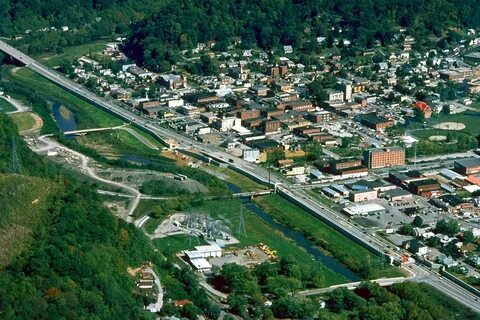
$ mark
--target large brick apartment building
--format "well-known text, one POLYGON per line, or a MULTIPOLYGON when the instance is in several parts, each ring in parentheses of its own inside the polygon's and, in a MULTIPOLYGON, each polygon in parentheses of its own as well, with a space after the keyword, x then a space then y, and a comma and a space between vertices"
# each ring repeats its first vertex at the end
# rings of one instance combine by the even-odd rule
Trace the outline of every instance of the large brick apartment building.
POLYGON ((405 149, 398 147, 389 147, 385 148, 377 148, 364 151, 364 155, 363 164, 367 167, 371 169, 387 167, 403 165, 405 164, 405 149))

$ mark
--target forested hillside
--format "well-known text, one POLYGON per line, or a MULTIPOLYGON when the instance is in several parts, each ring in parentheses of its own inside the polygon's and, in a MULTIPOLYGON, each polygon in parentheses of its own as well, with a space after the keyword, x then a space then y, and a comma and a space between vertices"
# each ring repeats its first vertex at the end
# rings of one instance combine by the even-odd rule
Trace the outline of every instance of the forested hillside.
POLYGON ((132 57, 154 69, 166 69, 167 65, 161 61, 176 62, 176 49, 189 49, 199 43, 215 40, 217 49, 222 50, 236 37, 240 37, 244 48, 250 48, 255 45, 265 49, 277 48, 281 45, 293 45, 296 49, 314 50, 317 36, 328 37, 330 42, 335 35, 354 40, 354 44, 360 47, 371 47, 376 39, 387 45, 392 40, 395 28, 408 27, 411 33, 417 37, 425 39, 432 35, 439 36, 449 28, 460 26, 476 27, 480 25, 480 7, 475 0, 347 0, 304 0, 300 1, 288 0, 283 1, 271 0, 179 0, 171 2, 156 13, 135 25, 125 48, 127 53, 132 57))
POLYGON ((141 19, 161 7, 167 1, 161 0, 141 0, 137 1, 131 0, 54 0, 50 1, 34 0, 0 0, 0 36, 20 36, 24 38, 18 40, 17 45, 26 46, 28 53, 35 53, 47 50, 52 51, 61 51, 64 46, 86 43, 114 33, 124 33, 128 31, 130 23, 141 19), (68 27, 68 31, 61 31, 64 26, 68 27))
POLYGON ((97 195, 89 186, 83 185, 60 174, 56 167, 32 153, 18 135, 17 130, 7 116, 0 114, 0 186, 2 215, 0 221, 1 246, 0 255, 0 319, 75 319, 86 318, 121 319, 144 318, 150 315, 143 311, 141 298, 133 296, 134 280, 127 274, 127 267, 139 265, 150 257, 151 251, 148 240, 132 226, 116 220, 110 212, 102 207, 97 195), (24 175, 12 174, 12 143, 15 143, 19 167, 24 175))

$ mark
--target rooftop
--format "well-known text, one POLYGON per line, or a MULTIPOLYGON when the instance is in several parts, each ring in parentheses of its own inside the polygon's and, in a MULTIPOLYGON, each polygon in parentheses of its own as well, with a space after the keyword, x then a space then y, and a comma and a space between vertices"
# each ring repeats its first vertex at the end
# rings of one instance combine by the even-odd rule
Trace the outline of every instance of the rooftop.
POLYGON ((455 162, 454 163, 459 165, 463 167, 475 167, 480 166, 480 159, 478 158, 466 158, 468 159, 455 160, 455 162))

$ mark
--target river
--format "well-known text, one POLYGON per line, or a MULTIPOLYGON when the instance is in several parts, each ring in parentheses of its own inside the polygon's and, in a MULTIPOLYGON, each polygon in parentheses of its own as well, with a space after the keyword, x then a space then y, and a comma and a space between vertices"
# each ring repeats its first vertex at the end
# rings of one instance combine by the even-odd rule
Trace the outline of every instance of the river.
MULTIPOLYGON (((271 227, 275 230, 280 231, 286 237, 292 240, 300 247, 305 249, 307 253, 311 254, 315 259, 320 262, 326 267, 341 275, 351 281, 361 281, 361 277, 336 259, 323 253, 302 233, 277 222, 268 214, 255 204, 248 199, 241 199, 247 209, 254 213, 271 227)), ((243 192, 240 188, 232 183, 226 182, 231 192, 236 193, 243 192)))

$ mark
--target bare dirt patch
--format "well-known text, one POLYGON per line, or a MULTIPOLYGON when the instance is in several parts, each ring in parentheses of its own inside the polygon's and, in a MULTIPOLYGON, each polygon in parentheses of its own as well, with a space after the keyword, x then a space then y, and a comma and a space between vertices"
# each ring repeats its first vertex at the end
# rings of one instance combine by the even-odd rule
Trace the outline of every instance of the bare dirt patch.
POLYGON ((442 141, 446 141, 447 139, 447 137, 442 135, 434 135, 427 138, 431 141, 438 141, 436 142, 442 141))
POLYGON ((465 124, 457 122, 444 122, 434 125, 434 128, 444 130, 463 130, 466 128, 465 124))

